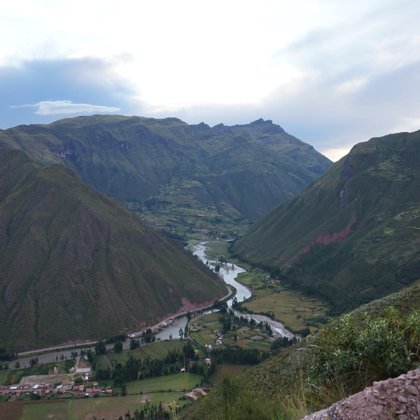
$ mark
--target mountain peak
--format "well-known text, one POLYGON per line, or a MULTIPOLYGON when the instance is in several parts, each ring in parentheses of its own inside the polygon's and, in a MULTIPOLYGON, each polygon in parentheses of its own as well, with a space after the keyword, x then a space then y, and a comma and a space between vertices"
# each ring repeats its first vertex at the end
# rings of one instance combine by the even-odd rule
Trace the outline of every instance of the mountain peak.
POLYGON ((250 125, 273 125, 273 124, 272 120, 265 120, 262 118, 260 118, 250 123, 250 125))
POLYGON ((272 120, 265 120, 262 118, 260 118, 256 120, 247 125, 254 128, 260 128, 264 130, 264 132, 272 133, 279 132, 284 132, 283 128, 280 126, 276 124, 274 124, 272 120))

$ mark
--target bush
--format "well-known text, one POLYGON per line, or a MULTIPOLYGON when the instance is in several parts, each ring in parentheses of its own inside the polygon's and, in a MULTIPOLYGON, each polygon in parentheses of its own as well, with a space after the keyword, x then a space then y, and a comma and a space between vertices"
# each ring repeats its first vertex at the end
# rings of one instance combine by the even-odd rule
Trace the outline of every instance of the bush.
POLYGON ((365 313, 358 318, 346 314, 331 325, 321 330, 319 334, 309 338, 310 350, 313 362, 309 374, 310 383, 320 383, 334 379, 337 375, 345 377, 351 375, 362 373, 373 380, 383 379, 396 376, 416 367, 420 360, 420 312, 415 312, 404 318, 395 308, 387 307, 383 316, 374 318, 365 313))

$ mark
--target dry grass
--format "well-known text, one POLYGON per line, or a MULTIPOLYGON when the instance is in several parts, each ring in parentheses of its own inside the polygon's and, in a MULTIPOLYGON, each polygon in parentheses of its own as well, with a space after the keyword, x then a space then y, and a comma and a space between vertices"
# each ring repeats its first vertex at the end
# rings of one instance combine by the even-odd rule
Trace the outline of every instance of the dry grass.
POLYGON ((22 402, 0 402, 0 420, 16 420, 21 418, 23 411, 23 407, 24 407, 22 402))

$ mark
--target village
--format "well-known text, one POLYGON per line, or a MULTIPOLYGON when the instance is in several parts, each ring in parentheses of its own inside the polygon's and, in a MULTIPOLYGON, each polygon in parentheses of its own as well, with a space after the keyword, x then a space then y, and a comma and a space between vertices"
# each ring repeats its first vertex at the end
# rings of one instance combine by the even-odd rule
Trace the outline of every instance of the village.
POLYGON ((86 356, 80 356, 75 359, 75 363, 74 367, 70 368, 68 373, 64 373, 60 372, 58 367, 54 367, 48 375, 38 375, 24 376, 19 383, 6 386, 0 386, 0 396, 8 396, 9 400, 26 399, 63 398, 77 398, 100 397, 109 396, 113 395, 113 391, 112 386, 100 387, 98 382, 91 380, 92 374, 92 367, 86 356))

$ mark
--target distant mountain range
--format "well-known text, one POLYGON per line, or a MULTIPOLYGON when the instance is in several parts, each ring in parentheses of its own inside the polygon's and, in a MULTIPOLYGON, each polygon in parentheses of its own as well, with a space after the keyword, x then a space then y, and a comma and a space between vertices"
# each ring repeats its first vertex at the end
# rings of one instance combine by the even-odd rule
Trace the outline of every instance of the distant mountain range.
POLYGON ((373 139, 355 146, 348 155, 335 164, 326 174, 295 198, 280 206, 258 223, 234 245, 234 251, 249 262, 265 267, 292 286, 326 299, 336 312, 341 312, 398 290, 410 284, 420 276, 420 131, 412 133, 401 133, 373 139))
POLYGON ((89 116, 62 120, 46 125, 28 125, 0 131, 0 147, 21 149, 35 159, 49 164, 59 163, 74 171, 79 177, 97 190, 122 201, 158 227, 167 230, 193 230, 207 227, 214 228, 223 223, 237 228, 238 224, 253 222, 273 209, 280 203, 292 197, 330 168, 331 162, 307 144, 286 133, 281 127, 269 121, 258 120, 250 124, 231 126, 218 125, 212 128, 205 124, 189 125, 176 118, 159 119, 116 116, 89 116))
MULTIPOLYGON (((228 293, 226 287, 219 278, 188 252, 149 228, 121 204, 94 191, 71 172, 60 165, 47 166, 31 159, 22 150, 0 150, 0 346, 13 351, 49 345, 77 339, 98 339, 130 330, 137 330, 175 312, 212 302, 228 293)), ((35 144, 24 138, 31 145, 35 144)))

